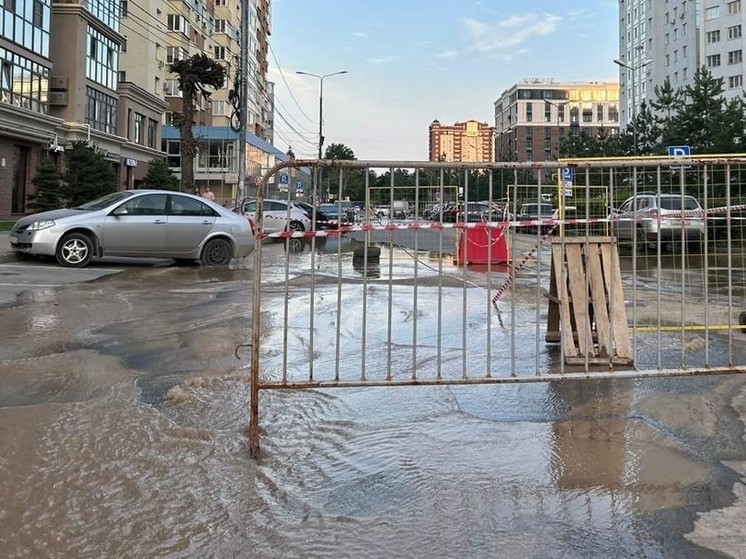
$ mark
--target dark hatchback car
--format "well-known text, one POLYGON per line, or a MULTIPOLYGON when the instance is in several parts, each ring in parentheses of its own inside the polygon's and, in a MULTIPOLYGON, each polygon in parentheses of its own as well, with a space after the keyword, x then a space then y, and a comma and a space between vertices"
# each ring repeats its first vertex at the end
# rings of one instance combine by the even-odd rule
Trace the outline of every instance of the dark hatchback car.
MULTIPOLYGON (((335 204, 321 204, 318 206, 314 206, 305 202, 297 201, 293 203, 300 208, 308 215, 309 219, 313 220, 315 213, 315 230, 337 229, 340 225, 338 206, 335 204)), ((341 222, 342 225, 347 225, 347 220, 346 215, 343 215, 341 222)))

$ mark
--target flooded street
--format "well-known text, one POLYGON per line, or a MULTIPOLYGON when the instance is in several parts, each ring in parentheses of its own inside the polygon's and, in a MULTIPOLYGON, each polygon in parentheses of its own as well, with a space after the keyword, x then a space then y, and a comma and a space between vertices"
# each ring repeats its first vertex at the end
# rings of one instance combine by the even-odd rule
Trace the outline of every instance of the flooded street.
MULTIPOLYGON (((262 391, 262 459, 252 462, 247 448, 249 347, 250 332, 252 260, 232 269, 134 266, 94 282, 25 291, 18 303, 1 307, 3 338, 0 363, 0 555, 5 558, 282 557, 661 558, 746 557, 746 450, 743 421, 746 416, 746 377, 726 377, 569 381, 514 385, 262 391)), ((285 294, 271 285, 278 276, 270 249, 263 273, 269 288, 262 307, 263 336, 274 341, 285 294)), ((266 348, 268 375, 276 374, 280 361, 271 344, 266 348)), ((556 360, 553 348, 542 347, 541 362, 556 360)), ((533 339, 518 354, 534 359, 533 339)), ((299 251, 296 262, 305 262, 308 252, 299 251)), ((306 296, 298 287, 292 297, 306 296)))

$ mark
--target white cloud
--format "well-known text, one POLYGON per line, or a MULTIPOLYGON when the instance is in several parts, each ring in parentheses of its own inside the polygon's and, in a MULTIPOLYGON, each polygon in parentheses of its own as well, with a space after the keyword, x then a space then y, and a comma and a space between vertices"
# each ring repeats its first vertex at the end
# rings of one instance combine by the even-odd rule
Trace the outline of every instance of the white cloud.
POLYGON ((374 57, 366 58, 366 61, 373 64, 382 64, 388 62, 389 62, 395 59, 395 57, 391 56, 389 57, 374 57))
POLYGON ((434 56, 441 59, 448 60, 453 60, 458 57, 458 52, 453 50, 449 50, 441 52, 435 54, 434 56))
POLYGON ((353 36, 360 38, 366 38, 370 35, 366 32, 360 31, 352 32, 353 36))
POLYGON ((549 35, 556 31, 563 18, 555 15, 530 13, 523 15, 514 15, 496 23, 490 24, 469 18, 463 20, 463 25, 472 44, 472 49, 489 54, 508 49, 524 44, 534 38, 549 35))

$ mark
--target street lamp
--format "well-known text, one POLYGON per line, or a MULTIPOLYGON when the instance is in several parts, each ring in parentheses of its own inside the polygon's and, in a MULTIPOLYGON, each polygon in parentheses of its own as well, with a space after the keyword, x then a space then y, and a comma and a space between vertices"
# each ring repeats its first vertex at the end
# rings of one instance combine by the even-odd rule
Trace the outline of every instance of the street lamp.
POLYGON ((324 140, 323 133, 323 80, 328 77, 349 73, 345 70, 322 75, 301 71, 295 72, 300 75, 305 75, 315 77, 319 79, 319 129, 318 152, 318 159, 321 160, 323 156, 322 152, 324 140))
POLYGON ((632 126, 633 136, 633 155, 637 155, 637 137, 636 124, 635 122, 637 114, 636 78, 635 78, 637 71, 641 69, 652 62, 652 60, 645 60, 636 65, 629 65, 615 58, 613 62, 621 67, 626 69, 631 72, 632 97, 632 112, 630 121, 632 126))

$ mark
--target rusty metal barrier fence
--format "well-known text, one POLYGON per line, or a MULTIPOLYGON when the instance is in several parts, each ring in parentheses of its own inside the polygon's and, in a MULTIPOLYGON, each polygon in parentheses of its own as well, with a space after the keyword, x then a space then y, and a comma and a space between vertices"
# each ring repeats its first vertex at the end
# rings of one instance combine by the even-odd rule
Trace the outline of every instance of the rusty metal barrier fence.
POLYGON ((261 390, 375 386, 516 383, 584 379, 742 373, 746 371, 746 153, 708 157, 575 160, 541 163, 460 163, 391 161, 291 161, 272 168, 257 188, 255 200, 247 204, 257 228, 252 301, 250 420, 251 456, 259 455, 259 394, 261 390), (315 181, 311 193, 282 187, 299 167, 311 170, 315 181), (303 211, 294 204, 310 201, 303 211))

